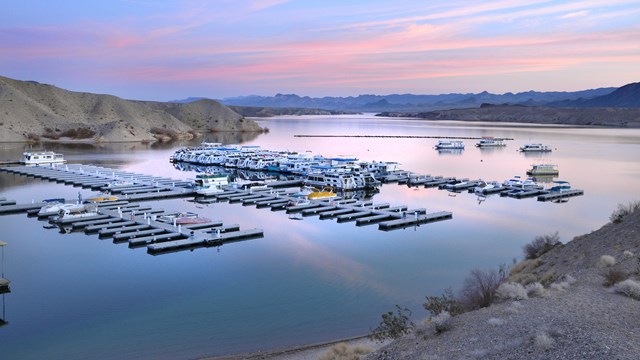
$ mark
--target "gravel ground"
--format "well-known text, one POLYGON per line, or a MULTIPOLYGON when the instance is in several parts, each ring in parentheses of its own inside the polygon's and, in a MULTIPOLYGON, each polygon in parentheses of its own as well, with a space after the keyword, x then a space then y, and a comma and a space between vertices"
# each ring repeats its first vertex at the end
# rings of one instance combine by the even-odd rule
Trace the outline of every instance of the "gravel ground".
POLYGON ((612 292, 602 286, 602 278, 594 269, 576 274, 577 281, 565 290, 547 290, 545 297, 519 301, 517 306, 510 302, 500 303, 484 309, 463 314, 452 318, 452 329, 438 336, 430 326, 425 326, 416 333, 396 341, 369 355, 365 359, 526 359, 640 359, 640 302, 612 292))
POLYGON ((514 302, 508 301, 453 317, 451 330, 436 335, 432 325, 423 325, 412 334, 391 343, 363 358, 370 360, 395 359, 612 359, 640 359, 640 301, 616 293, 603 285, 605 268, 600 262, 601 255, 610 255, 616 259, 615 269, 624 271, 637 281, 640 274, 640 211, 635 211, 618 224, 608 224, 596 231, 576 238, 565 245, 557 247, 541 257, 535 268, 523 271, 519 278, 554 279, 557 283, 568 273, 576 281, 563 290, 547 287, 543 296, 514 302), (625 256, 624 251, 631 251, 634 256, 625 256))

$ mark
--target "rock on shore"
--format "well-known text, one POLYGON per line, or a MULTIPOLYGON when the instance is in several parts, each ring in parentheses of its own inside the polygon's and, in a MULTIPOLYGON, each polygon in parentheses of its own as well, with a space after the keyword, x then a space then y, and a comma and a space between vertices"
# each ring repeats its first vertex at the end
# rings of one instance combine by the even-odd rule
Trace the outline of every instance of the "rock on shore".
POLYGON ((262 131, 254 121, 245 118, 215 100, 203 100, 185 104, 127 100, 115 96, 69 91, 53 86, 30 81, 20 81, 0 76, 0 142, 15 142, 41 139, 115 142, 120 141, 146 141, 167 140, 171 138, 191 138, 196 133, 233 131, 248 132, 262 131))

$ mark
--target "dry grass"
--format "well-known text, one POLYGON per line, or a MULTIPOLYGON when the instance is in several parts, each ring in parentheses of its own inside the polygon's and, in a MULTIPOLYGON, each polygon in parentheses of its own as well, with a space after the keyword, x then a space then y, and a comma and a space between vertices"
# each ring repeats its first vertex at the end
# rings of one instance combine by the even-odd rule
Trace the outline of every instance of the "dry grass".
POLYGON ((371 352, 370 348, 362 346, 349 346, 345 343, 338 343, 330 348, 329 350, 320 356, 319 360, 359 360, 362 355, 365 355, 371 352))
POLYGON ((619 203, 617 208, 610 216, 610 221, 613 223, 620 223, 628 215, 636 211, 640 210, 640 201, 632 201, 625 205, 619 203))

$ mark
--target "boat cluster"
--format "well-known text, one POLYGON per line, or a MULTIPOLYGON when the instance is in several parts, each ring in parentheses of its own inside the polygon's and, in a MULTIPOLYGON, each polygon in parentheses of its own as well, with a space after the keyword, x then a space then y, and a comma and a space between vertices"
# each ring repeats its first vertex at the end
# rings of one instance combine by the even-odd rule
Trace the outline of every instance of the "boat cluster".
MULTIPOLYGON (((257 146, 223 146, 218 143, 204 143, 198 147, 177 150, 169 159, 173 162, 182 162, 206 166, 218 166, 233 169, 239 169, 254 170, 293 175, 302 177, 307 185, 320 188, 329 187, 338 191, 375 190, 381 185, 380 178, 400 171, 396 162, 373 161, 369 162, 359 161, 356 157, 348 156, 327 157, 306 152, 277 151, 262 149, 257 146)), ((197 186, 206 187, 212 182, 218 182, 217 189, 224 183, 223 174, 214 174, 211 179, 206 175, 202 175, 196 180, 197 186)))
MULTIPOLYGON (((437 150, 463 150, 465 146, 464 142, 460 140, 443 139, 438 141, 438 143, 433 147, 437 150)), ((506 146, 505 139, 492 137, 483 137, 474 145, 479 148, 498 148, 506 146)), ((526 152, 550 152, 551 148, 547 145, 536 143, 529 143, 521 146, 517 151, 526 152)))

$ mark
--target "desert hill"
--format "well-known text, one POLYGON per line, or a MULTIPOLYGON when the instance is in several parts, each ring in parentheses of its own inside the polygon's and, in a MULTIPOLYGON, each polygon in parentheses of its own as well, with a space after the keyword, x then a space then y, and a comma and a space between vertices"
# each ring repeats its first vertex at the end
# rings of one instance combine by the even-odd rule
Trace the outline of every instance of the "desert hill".
POLYGON ((547 124, 557 124, 583 126, 623 127, 640 128, 640 108, 617 108, 613 107, 591 108, 563 108, 516 105, 500 105, 484 104, 478 108, 455 109, 425 112, 384 112, 376 115, 390 117, 409 117, 430 120, 452 120, 498 122, 530 123, 547 124))
POLYGON ((126 100, 114 96, 70 91, 50 85, 29 81, 20 81, 0 76, 0 142, 38 140, 36 139, 99 141, 105 142, 166 140, 170 138, 190 138, 199 133, 214 131, 231 131, 254 132, 262 130, 254 121, 246 119, 225 106, 213 100, 203 100, 185 104, 126 100))
POLYGON ((408 359, 580 359, 639 359, 640 352, 640 288, 637 284, 640 277, 640 210, 636 205, 635 210, 613 223, 609 223, 594 232, 577 237, 566 244, 556 246, 538 258, 521 262, 513 268, 509 280, 526 284, 540 280, 543 285, 521 294, 504 292, 508 297, 487 307, 452 317, 447 330, 438 334, 433 331, 433 324, 422 324, 413 332, 402 337, 366 356, 366 360, 408 359), (612 273, 617 273, 613 286, 604 283, 612 273))

